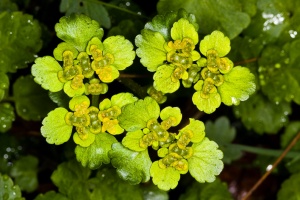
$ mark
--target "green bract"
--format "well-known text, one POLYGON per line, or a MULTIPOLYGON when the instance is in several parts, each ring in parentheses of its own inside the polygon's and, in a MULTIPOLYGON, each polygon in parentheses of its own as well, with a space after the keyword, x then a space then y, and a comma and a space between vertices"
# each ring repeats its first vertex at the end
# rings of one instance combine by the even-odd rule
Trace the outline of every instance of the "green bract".
POLYGON ((158 161, 155 161, 152 165, 150 171, 150 173, 153 178, 153 183, 158 186, 161 190, 165 190, 167 191, 171 189, 174 189, 178 184, 179 179, 180 181, 180 174, 175 168, 171 167, 170 167, 163 169, 160 168, 159 165, 158 161))
POLYGON ((62 17, 59 21, 60 22, 55 25, 55 30, 57 34, 58 37, 67 43, 71 44, 72 45, 77 49, 80 51, 84 51, 86 47, 89 40, 93 37, 97 37, 102 40, 103 34, 103 30, 96 21, 91 19, 87 16, 85 15, 81 15, 73 14, 71 15, 66 17, 62 17), (70 31, 72 31, 71 35, 70 31))
POLYGON ((42 121, 43 126, 41 127, 41 131, 42 135, 46 138, 46 141, 50 144, 54 144, 58 145, 64 143, 68 141, 71 135, 72 131, 72 126, 66 124, 65 119, 65 115, 69 112, 64 108, 59 107, 52 111, 48 113, 47 117, 42 121))
POLYGON ((194 155, 192 157, 188 159, 189 167, 189 171, 192 176, 199 182, 212 182, 215 180, 215 176, 219 175, 223 168, 223 162, 220 160, 224 157, 222 151, 218 150, 218 146, 215 142, 211 141, 207 138, 205 138, 199 143, 193 143, 192 147, 194 151, 194 155))
POLYGON ((152 119, 153 118, 157 119, 159 115, 160 110, 159 106, 155 100, 150 97, 147 97, 143 100, 139 100, 134 103, 129 104, 124 107, 121 114, 118 118, 120 122, 121 127, 122 127, 127 131, 135 131, 142 128, 146 127, 148 120, 152 119))

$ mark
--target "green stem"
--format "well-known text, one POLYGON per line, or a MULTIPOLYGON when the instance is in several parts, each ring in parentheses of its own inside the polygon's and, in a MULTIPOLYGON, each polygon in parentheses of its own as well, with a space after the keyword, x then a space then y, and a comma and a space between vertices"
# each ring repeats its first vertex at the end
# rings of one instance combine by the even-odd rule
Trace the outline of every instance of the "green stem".
POLYGON ((119 78, 119 81, 124 85, 135 93, 138 97, 142 99, 146 97, 147 95, 148 97, 148 95, 145 88, 144 88, 137 83, 131 79, 125 78, 119 78))
POLYGON ((103 1, 91 0, 85 0, 85 1, 94 3, 99 4, 115 9, 131 14, 137 16, 144 18, 150 19, 147 17, 142 15, 135 12, 129 10, 125 8, 122 8, 118 6, 108 3, 102 2, 103 1))
MULTIPOLYGON (((249 146, 238 144, 230 144, 230 146, 235 147, 233 148, 238 149, 242 151, 253 153, 257 154, 270 156, 277 157, 281 155, 283 151, 284 150, 275 150, 262 148, 249 146)), ((291 151, 286 154, 287 159, 288 158, 294 158, 298 156, 300 156, 300 152, 291 151)))
POLYGON ((92 95, 92 106, 97 107, 98 109, 99 105, 99 99, 100 95, 92 95))

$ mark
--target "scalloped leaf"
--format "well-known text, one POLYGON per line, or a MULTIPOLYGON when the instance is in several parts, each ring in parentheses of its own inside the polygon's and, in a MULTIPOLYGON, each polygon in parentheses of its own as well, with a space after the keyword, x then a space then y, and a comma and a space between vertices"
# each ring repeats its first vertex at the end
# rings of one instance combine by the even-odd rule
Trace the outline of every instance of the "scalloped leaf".
POLYGON ((13 85, 13 93, 15 101, 15 106, 17 114, 21 117, 26 120, 41 121, 47 114, 47 113, 57 107, 51 100, 48 95, 48 92, 40 87, 41 86, 35 83, 31 74, 26 76, 21 76, 17 79, 13 85))
POLYGON ((0 199, 17 200, 25 200, 25 198, 22 198, 21 190, 20 189, 18 185, 14 185, 13 181, 12 180, 9 176, 5 175, 2 175, 0 172, 0 199))
POLYGON ((9 87, 9 80, 8 76, 4 73, 0 71, 0 101, 4 98, 5 94, 5 92, 9 87))
POLYGON ((104 54, 108 53, 112 54, 114 58, 114 62, 112 64, 115 68, 119 70, 123 70, 132 65, 133 61, 135 57, 135 51, 133 51, 133 47, 132 43, 123 36, 110 36, 103 41, 104 48, 103 51, 104 54))
POLYGON ((188 13, 186 10, 182 9, 178 9, 178 11, 163 12, 165 14, 157 15, 153 18, 151 22, 146 23, 145 28, 153 31, 158 32, 162 34, 166 41, 168 41, 172 40, 171 35, 171 27, 172 29, 174 23, 182 18, 187 19, 195 28, 197 32, 199 27, 198 24, 197 25, 196 20, 195 15, 188 13))
POLYGON ((203 122, 198 120, 196 120, 192 118, 189 119, 190 123, 189 124, 180 130, 179 131, 179 135, 186 131, 190 131, 193 132, 193 137, 191 138, 191 142, 195 143, 199 143, 200 142, 204 139, 205 135, 205 127, 203 122))
POLYGON ((195 181, 187 190, 184 194, 181 194, 179 200, 197 200, 201 199, 206 200, 233 200, 233 198, 226 183, 227 182, 222 182, 217 178, 214 182, 210 183, 199 183, 195 181))
POLYGON ((120 74, 118 70, 112 65, 107 66, 101 68, 101 69, 97 71, 98 76, 101 81, 105 83, 109 83, 113 81, 117 78, 118 78, 120 74))
POLYGON ((63 90, 62 90, 58 92, 49 92, 49 96, 52 101, 57 104, 58 107, 61 107, 68 108, 69 106, 70 97, 69 96, 65 94, 63 90))
POLYGON ((54 58, 59 61, 63 61, 63 53, 68 50, 69 52, 70 50, 73 54, 73 58, 75 59, 77 57, 78 53, 77 49, 72 45, 65 42, 62 42, 57 45, 57 46, 53 51, 54 58))
POLYGON ((182 116, 180 108, 176 107, 172 107, 168 106, 169 107, 166 107, 161 111, 160 116, 161 119, 164 120, 168 119, 169 117, 173 117, 177 120, 174 122, 174 120, 172 126, 176 126, 181 122, 182 118, 182 116))
POLYGON ((200 143, 194 143, 192 146, 194 152, 192 157, 188 159, 189 169, 191 176, 195 178, 198 182, 202 183, 207 182, 211 182, 215 181, 216 177, 215 176, 219 175, 223 169, 224 165, 222 161, 223 155, 222 151, 218 150, 218 145, 214 142, 205 137, 200 143))
POLYGON ((213 49, 217 51, 219 57, 223 57, 229 53, 231 48, 229 38, 225 36, 222 32, 218 31, 214 31, 209 35, 205 36, 203 40, 201 40, 200 45, 200 51, 203 55, 207 56, 207 51, 213 49))
POLYGON ((84 94, 85 90, 85 88, 84 84, 81 85, 83 86, 77 89, 73 89, 71 86, 71 81, 69 81, 65 83, 63 89, 66 94, 70 97, 78 96, 84 94))
MULTIPOLYGON (((297 134, 300 130, 300 121, 293 121, 289 123, 285 129, 284 133, 281 136, 280 143, 281 141, 281 146, 282 148, 286 148, 297 134)), ((300 149, 300 143, 296 143, 292 148, 294 150, 299 151, 300 149)))
POLYGON ((292 200, 296 200, 299 198, 300 194, 299 188, 300 182, 300 173, 297 173, 292 175, 282 183, 281 187, 277 194, 277 200, 285 200, 287 199, 292 200))
POLYGON ((206 137, 213 141, 214 141, 218 144, 220 149, 224 154, 224 155, 223 159, 224 163, 230 164, 231 162, 232 161, 237 159, 241 157, 242 155, 242 151, 240 151, 236 148, 232 146, 230 146, 231 143, 234 139, 236 135, 236 130, 235 128, 230 126, 230 122, 228 118, 224 116, 220 116, 215 122, 209 121, 208 120, 205 124, 206 132, 206 137))
POLYGON ((291 43, 287 43, 281 46, 269 45, 264 49, 261 55, 261 59, 259 61, 259 74, 261 89, 268 98, 276 103, 280 103, 285 101, 289 102, 293 101, 300 105, 300 69, 298 64, 300 60, 299 55, 295 53, 298 51, 300 44, 300 40, 296 40, 291 43))
POLYGON ((87 107, 89 107, 90 103, 90 99, 86 96, 84 95, 80 95, 82 96, 76 96, 72 98, 69 102, 69 108, 73 111, 75 110, 75 106, 83 103, 86 104, 87 107))
POLYGON ((224 1, 217 1, 219 2, 212 1, 206 2, 208 1, 188 0, 190 1, 179 0, 175 1, 171 0, 160 0, 157 5, 158 13, 164 13, 168 11, 175 11, 179 9, 184 9, 195 15, 197 22, 202 26, 199 30, 200 34, 205 35, 210 33, 215 30, 220 30, 228 35, 230 39, 232 39, 241 33, 243 29, 249 25, 250 21, 250 16, 246 13, 241 11, 241 5, 240 1, 236 0, 224 1))
POLYGON ((154 81, 153 85, 155 88, 155 89, 164 93, 172 93, 179 89, 180 85, 180 81, 178 80, 177 80, 174 82, 171 77, 175 69, 175 67, 171 65, 160 65, 162 66, 158 67, 153 77, 154 81))
POLYGON ((26 191, 28 193, 32 192, 36 190, 38 186, 38 176, 37 178, 38 172, 38 158, 34 156, 30 155, 26 156, 23 156, 18 159, 14 164, 10 172, 10 175, 15 179, 15 183, 20 187, 22 191, 26 191))
POLYGON ((97 21, 104 27, 108 29, 111 27, 111 21, 108 13, 105 7, 101 4, 97 2, 90 1, 74 0, 62 0, 60 4, 60 12, 66 12, 66 16, 68 16, 74 13, 82 13, 97 21))
POLYGON ((158 161, 155 161, 152 165, 150 171, 153 183, 158 186, 159 189, 166 191, 176 188, 180 179, 180 172, 176 170, 176 169, 172 167, 168 167, 164 169, 160 168, 158 164, 158 161))
POLYGON ((118 175, 124 180, 125 180, 132 184, 138 184, 141 182, 146 182, 150 180, 150 169, 152 162, 148 154, 147 150, 139 152, 137 152, 130 150, 125 147, 120 143, 115 143, 112 145, 112 149, 113 150, 109 151, 109 156, 111 160, 111 163, 117 170, 118 175))
POLYGON ((44 194, 40 194, 37 196, 36 197, 34 200, 55 200, 53 199, 58 200, 69 200, 68 198, 63 195, 59 193, 57 193, 54 191, 49 191, 44 194))
POLYGON ((73 141, 76 142, 74 143, 83 147, 88 147, 92 144, 94 143, 95 139, 95 134, 91 133, 93 132, 88 131, 86 134, 88 135, 86 136, 85 134, 85 138, 84 140, 80 138, 78 133, 76 131, 73 135, 73 141))
POLYGON ((158 104, 154 99, 150 97, 147 97, 143 100, 139 100, 133 103, 127 105, 123 107, 121 115, 118 118, 120 126, 126 130, 127 131, 135 131, 146 127, 148 120, 152 119, 153 118, 157 119, 159 117, 160 109, 159 105, 158 104))
POLYGON ((1 32, 0 37, 0 45, 1 43, 0 51, 0 55, 1 71, 6 72, 10 72, 14 73, 18 69, 27 67, 30 62, 34 61, 36 53, 40 50, 42 46, 41 33, 41 28, 37 20, 33 18, 33 16, 17 11, 19 12, 2 12, 0 15, 0 28, 1 32))
POLYGON ((73 199, 90 199, 90 188, 88 183, 88 179, 91 173, 91 170, 87 168, 83 168, 80 163, 79 163, 75 160, 70 160, 72 161, 64 162, 58 165, 57 169, 52 173, 51 178, 52 182, 58 187, 59 192, 66 195, 68 198, 73 199))
POLYGON ((43 56, 45 57, 40 57, 35 60, 35 64, 32 65, 31 72, 34 77, 34 81, 41 85, 45 90, 48 90, 52 92, 57 92, 63 89, 63 83, 59 81, 57 74, 58 72, 62 70, 62 68, 60 65, 53 57, 49 56, 43 56))
POLYGON ((143 193, 143 199, 146 200, 168 200, 170 199, 168 193, 165 191, 163 191, 161 190, 152 183, 151 182, 147 184, 147 187, 142 187, 143 193))
POLYGON ((55 26, 55 30, 57 34, 57 37, 68 43, 72 45, 79 51, 85 51, 86 47, 88 43, 93 37, 97 37, 101 40, 103 36, 103 30, 96 21, 92 19, 85 15, 79 14, 72 14, 69 16, 65 16, 61 18, 60 18, 59 22, 55 26))
POLYGON ((99 168, 102 164, 102 163, 106 164, 110 163, 110 159, 108 156, 108 151, 111 150, 111 146, 112 144, 117 142, 116 138, 113 136, 107 133, 100 133, 95 136, 95 140, 90 146, 86 147, 84 147, 77 145, 75 149, 76 159, 81 163, 83 167, 87 167, 91 169, 95 169, 99 168))
POLYGON ((195 90, 198 90, 193 94, 192 98, 193 104, 196 105, 199 110, 209 114, 214 112, 221 104, 221 97, 219 93, 213 93, 209 94, 209 98, 202 98, 200 94, 203 86, 203 80, 199 80, 194 86, 195 90))
POLYGON ((144 134, 141 130, 137 130, 132 132, 127 132, 126 136, 122 139, 122 143, 123 145, 131 150, 136 151, 143 151, 147 148, 141 148, 140 145, 140 140, 144 135, 144 134))
POLYGON ((235 116, 241 119, 244 125, 247 129, 253 129, 257 133, 261 134, 266 133, 271 133, 276 134, 281 128, 287 124, 289 119, 288 115, 292 112, 290 103, 286 102, 283 102, 279 104, 275 104, 266 97, 258 93, 257 93, 252 96, 246 101, 241 103, 240 105, 233 108, 235 116), (272 124, 272 126, 269 125, 272 124))
POLYGON ((156 71, 159 66, 163 64, 166 59, 167 52, 164 47, 165 42, 166 42, 163 36, 158 32, 142 29, 141 34, 136 36, 135 40, 135 44, 138 48, 136 49, 136 53, 139 58, 141 58, 140 62, 141 62, 143 66, 147 67, 148 71, 152 72, 156 71))
POLYGON ((184 38, 189 38, 193 40, 194 45, 196 45, 197 44, 199 40, 198 37, 198 33, 193 25, 194 24, 189 23, 189 21, 188 20, 183 18, 173 24, 173 26, 171 30, 171 36, 173 40, 181 40, 184 38))
POLYGON ((228 73, 224 75, 224 83, 220 86, 218 88, 218 92, 220 93, 222 101, 224 104, 229 106, 233 105, 237 105, 241 102, 239 101, 244 101, 248 99, 250 95, 254 93, 256 89, 255 80, 255 76, 251 73, 249 69, 244 67, 238 66, 236 66, 228 73))
POLYGON ((139 99, 136 97, 131 93, 118 93, 120 94, 113 95, 111 98, 111 106, 115 106, 116 105, 120 107, 120 108, 128 104, 136 102, 139 99))
POLYGON ((45 137, 47 142, 50 144, 54 144, 59 145, 66 142, 70 139, 72 131, 73 126, 67 125, 65 121, 65 116, 68 112, 69 111, 64 108, 60 107, 48 113, 47 117, 42 121, 41 134, 45 137))
POLYGON ((89 184, 93 185, 94 189, 93 193, 91 195, 90 200, 143 200, 143 192, 142 187, 139 186, 141 185, 132 185, 128 184, 128 182, 121 179, 113 168, 101 168, 97 173, 96 177, 89 180, 89 184))
POLYGON ((14 107, 9 103, 0 103, 0 133, 3 133, 11 129, 12 125, 12 124, 15 119, 14 107))

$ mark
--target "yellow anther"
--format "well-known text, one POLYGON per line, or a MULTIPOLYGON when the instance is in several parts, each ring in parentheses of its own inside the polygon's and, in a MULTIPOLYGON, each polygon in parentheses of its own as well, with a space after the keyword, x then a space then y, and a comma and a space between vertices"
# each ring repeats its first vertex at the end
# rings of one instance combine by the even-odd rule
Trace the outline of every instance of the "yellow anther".
POLYGON ((74 108, 74 112, 75 110, 74 115, 77 117, 81 117, 83 115, 88 114, 89 110, 88 111, 89 103, 89 102, 84 101, 79 104, 76 104, 74 108))
POLYGON ((108 131, 109 133, 114 134, 119 134, 117 133, 117 129, 116 125, 118 125, 118 120, 116 119, 110 120, 112 119, 106 118, 105 117, 102 121, 103 125, 102 126, 102 132, 108 131))
POLYGON ((98 49, 97 45, 91 45, 90 47, 90 51, 92 56, 95 61, 99 61, 99 60, 103 59, 102 51, 99 49, 98 49))
POLYGON ((233 65, 232 61, 225 57, 226 58, 221 58, 217 59, 217 64, 220 71, 220 72, 224 74, 229 72, 232 69, 233 65))
POLYGON ((182 152, 184 152, 182 156, 186 159, 191 158, 192 157, 194 152, 192 147, 186 147, 184 151, 182 152))
POLYGON ((185 131, 185 132, 181 134, 180 138, 177 140, 177 144, 180 149, 185 149, 186 147, 189 143, 194 134, 193 133, 191 130, 189 130, 185 131))
POLYGON ((73 53, 71 51, 67 50, 63 52, 63 66, 65 67, 72 66, 73 64, 73 58, 74 60, 73 55, 73 53))
POLYGON ((182 67, 176 67, 176 68, 173 72, 171 78, 172 81, 175 82, 176 82, 183 77, 184 73, 185 71, 186 73, 186 69, 182 67))
POLYGON ((172 162, 170 166, 171 166, 178 170, 179 171, 187 172, 188 170, 188 163, 185 159, 182 159, 175 161, 173 163, 172 162))
POLYGON ((96 70, 96 72, 98 75, 100 80, 104 82, 112 82, 113 80, 112 71, 112 67, 110 66, 106 66, 102 67, 96 70))
POLYGON ((167 119, 161 122, 161 127, 165 130, 167 130, 176 123, 176 118, 172 116, 167 119))
POLYGON ((81 140, 86 140, 88 137, 89 132, 88 131, 86 127, 76 127, 76 132, 77 130, 78 136, 79 136, 81 140))
POLYGON ((75 90, 79 88, 82 88, 84 86, 83 82, 84 76, 80 74, 81 75, 77 75, 72 79, 71 83, 71 87, 75 90))

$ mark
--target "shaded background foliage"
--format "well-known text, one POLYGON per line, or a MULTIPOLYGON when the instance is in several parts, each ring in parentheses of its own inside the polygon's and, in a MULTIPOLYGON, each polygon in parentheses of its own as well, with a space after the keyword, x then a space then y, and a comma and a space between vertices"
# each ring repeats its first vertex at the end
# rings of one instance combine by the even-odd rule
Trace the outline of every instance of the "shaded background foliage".
MULTIPOLYGON (((176 189, 169 192, 169 199, 195 199, 199 198, 208 199, 211 190, 223 192, 229 190, 232 195, 227 198, 240 199, 252 186, 280 154, 280 150, 286 147, 299 130, 300 77, 299 54, 300 9, 299 2, 291 0, 237 0, 210 2, 198 0, 180 1, 161 0, 157 1, 120 0, 104 1, 100 4, 95 0, 47 0, 43 1, 33 0, 0 0, 0 30, 6 30, 9 13, 2 14, 6 11, 21 11, 15 15, 28 20, 13 29, 17 34, 16 38, 7 37, 0 31, 0 75, 0 98, 3 93, 3 99, 0 103, 0 174, 9 174, 26 199, 66 199, 74 197, 78 193, 70 194, 62 188, 68 183, 60 179, 58 166, 65 161, 74 159, 74 144, 70 142, 60 146, 48 145, 40 133, 41 120, 49 111, 53 109, 63 94, 50 95, 33 82, 29 71, 35 56, 52 55, 53 50, 59 42, 54 30, 54 26, 62 16, 77 12, 83 13, 98 21, 103 26, 106 36, 121 34, 134 43, 134 38, 151 18, 157 14, 183 7, 189 12, 195 14, 199 27, 200 34, 205 35, 217 29, 223 31, 231 40, 231 51, 229 57, 238 65, 247 66, 256 76, 257 92, 238 106, 228 107, 222 104, 214 113, 209 115, 199 112, 191 101, 192 89, 181 88, 175 93, 168 95, 167 105, 180 107, 186 120, 179 124, 183 127, 189 117, 197 118, 206 123, 207 136, 218 143, 224 154, 225 167, 218 180, 212 186, 194 183, 189 175, 184 176, 176 189), (51 190, 59 191, 63 194, 48 193, 48 197, 36 196, 51 190), (18 28, 23 26, 34 21, 32 29, 23 30, 18 28), (36 38, 33 42, 27 37, 26 33, 36 38), (276 151, 265 151, 266 147, 276 151), (214 186, 223 181, 222 186, 214 186), (217 187, 221 189, 208 189, 217 187)), ((293 150, 252 196, 253 199, 286 199, 298 194, 299 180, 299 144, 293 150)), ((152 74, 140 65, 139 59, 135 59, 134 65, 126 69, 122 78, 126 78, 126 74, 141 74, 143 78, 133 79, 144 88, 152 83, 152 74)), ((100 184, 98 179, 104 171, 115 180, 119 179, 105 168, 97 172, 85 171, 79 182, 75 182, 72 187, 79 187, 84 184, 95 187, 100 184)), ((154 186, 146 187, 142 185, 128 189, 131 191, 136 190, 138 195, 151 198, 149 191, 155 191, 160 199, 168 198, 165 193, 160 193, 154 186)), ((130 89, 119 82, 113 82, 107 96, 130 89)), ((78 194, 82 196, 86 188, 82 188, 78 194)), ((121 188, 121 182, 114 187, 121 188)), ((63 166, 71 165, 73 160, 63 166)), ((94 196, 101 195, 95 192, 94 196)))

